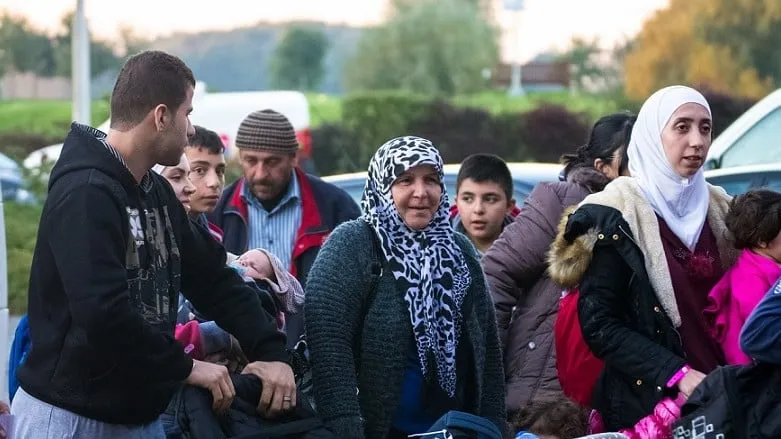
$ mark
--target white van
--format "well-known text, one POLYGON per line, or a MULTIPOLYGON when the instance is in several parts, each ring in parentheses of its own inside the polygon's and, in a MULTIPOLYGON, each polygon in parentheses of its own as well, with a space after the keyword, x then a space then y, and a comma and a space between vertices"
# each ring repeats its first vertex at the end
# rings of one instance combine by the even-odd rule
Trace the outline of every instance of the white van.
MULTIPOLYGON (((226 160, 236 156, 235 139, 240 123, 249 114, 257 110, 272 109, 286 116, 294 127, 301 146, 302 166, 307 167, 307 162, 311 162, 311 145, 309 104, 305 95, 296 91, 266 91, 207 93, 205 83, 197 82, 193 102, 194 110, 190 119, 193 124, 202 126, 218 133, 226 146, 226 160)), ((63 144, 54 144, 32 152, 23 162, 24 166, 29 169, 39 168, 44 162, 56 161, 59 157, 63 144)), ((107 133, 111 121, 107 119, 98 129, 107 133)))
POLYGON ((714 140, 705 163, 706 169, 727 168, 739 166, 775 163, 781 163, 781 146, 778 141, 781 136, 781 88, 770 94, 753 106, 737 119, 714 140))

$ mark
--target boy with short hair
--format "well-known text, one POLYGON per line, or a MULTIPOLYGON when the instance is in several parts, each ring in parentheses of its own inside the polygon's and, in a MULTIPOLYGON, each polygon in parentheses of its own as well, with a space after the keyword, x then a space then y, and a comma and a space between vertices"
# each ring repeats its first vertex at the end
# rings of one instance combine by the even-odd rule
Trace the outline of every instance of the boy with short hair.
POLYGON ((462 163, 457 177, 456 196, 456 202, 452 210, 452 220, 454 228, 468 237, 481 255, 485 252, 500 235, 505 225, 509 224, 519 211, 513 196, 513 183, 511 174, 507 165, 500 157, 490 154, 475 154, 466 158, 462 163))
POLYGON ((225 146, 219 135, 215 132, 200 126, 194 126, 195 134, 189 139, 189 143, 185 150, 191 169, 189 177, 196 189, 190 200, 190 215, 210 231, 212 235, 221 243, 223 233, 218 227, 208 221, 206 215, 213 211, 223 191, 225 183, 226 162, 224 156, 225 146))

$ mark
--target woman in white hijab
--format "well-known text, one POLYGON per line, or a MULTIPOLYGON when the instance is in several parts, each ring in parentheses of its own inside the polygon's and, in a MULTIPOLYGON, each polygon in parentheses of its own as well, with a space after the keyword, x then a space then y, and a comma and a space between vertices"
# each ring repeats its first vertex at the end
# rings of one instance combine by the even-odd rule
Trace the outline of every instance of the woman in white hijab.
POLYGON ((196 189, 189 177, 190 169, 189 161, 184 153, 176 166, 165 166, 158 164, 151 169, 165 178, 171 185, 178 199, 183 205, 189 214, 190 208, 190 197, 195 193, 196 189))
POLYGON ((733 262, 736 254, 727 240, 724 219, 729 207, 729 197, 722 189, 707 185, 702 168, 712 140, 712 119, 708 103, 700 93, 688 87, 674 86, 657 91, 644 103, 633 129, 627 153, 631 177, 619 177, 602 192, 587 197, 575 211, 563 218, 559 235, 550 252, 552 278, 567 288, 580 287, 578 307, 583 337, 594 354, 605 363, 594 393, 591 405, 601 413, 609 432, 629 427, 650 412, 663 397, 677 398, 679 392, 688 397, 707 373, 724 362, 723 353, 708 335, 703 313, 709 291, 733 262))

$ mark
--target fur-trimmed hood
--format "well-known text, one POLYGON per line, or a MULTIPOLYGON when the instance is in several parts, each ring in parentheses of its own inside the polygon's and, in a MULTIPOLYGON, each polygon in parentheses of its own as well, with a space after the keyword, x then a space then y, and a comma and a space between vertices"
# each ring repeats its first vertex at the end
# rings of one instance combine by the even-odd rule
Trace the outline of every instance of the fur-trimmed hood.
MULTIPOLYGON (((606 239, 606 234, 615 232, 599 230, 605 224, 598 224, 590 218, 579 218, 580 224, 569 224, 571 215, 580 207, 588 205, 598 205, 612 208, 618 211, 629 226, 632 237, 642 252, 645 266, 651 285, 664 309, 676 327, 680 326, 681 320, 677 305, 659 229, 657 217, 649 203, 645 199, 635 179, 627 177, 620 177, 607 186, 604 191, 589 196, 577 207, 572 207, 565 212, 559 224, 558 234, 552 245, 548 255, 549 268, 548 272, 552 279, 565 288, 572 288, 578 285, 589 266, 595 244, 600 239, 606 239), (565 238, 565 234, 571 235, 565 238)), ((722 264, 725 269, 733 266, 738 254, 729 241, 725 221, 731 199, 722 188, 709 185, 710 199, 708 222, 716 238, 722 264)))
POLYGON ((548 273, 552 279, 566 289, 572 289, 579 284, 590 263, 593 250, 598 238, 597 227, 592 227, 586 233, 579 236, 571 242, 566 241, 565 235, 570 217, 579 207, 575 205, 565 210, 559 223, 557 235, 551 246, 548 256, 548 273))

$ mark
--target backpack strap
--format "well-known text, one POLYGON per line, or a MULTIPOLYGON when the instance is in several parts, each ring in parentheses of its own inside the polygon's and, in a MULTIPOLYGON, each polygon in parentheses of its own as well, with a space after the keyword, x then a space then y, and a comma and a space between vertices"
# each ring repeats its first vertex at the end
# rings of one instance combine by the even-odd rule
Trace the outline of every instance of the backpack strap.
POLYGON ((371 238, 373 251, 372 256, 372 262, 370 266, 371 278, 371 285, 368 297, 365 297, 362 308, 364 319, 376 296, 377 283, 384 273, 384 256, 379 238, 373 228, 366 221, 362 222, 365 224, 371 238))
POLYGON ((373 228, 366 221, 361 221, 365 226, 372 242, 372 261, 370 265, 370 273, 371 278, 369 290, 362 296, 361 317, 361 323, 358 331, 356 332, 353 347, 353 353, 355 360, 355 368, 357 372, 360 361, 360 347, 361 337, 367 316, 371 307, 376 299, 378 282, 384 273, 383 255, 379 238, 373 228))

